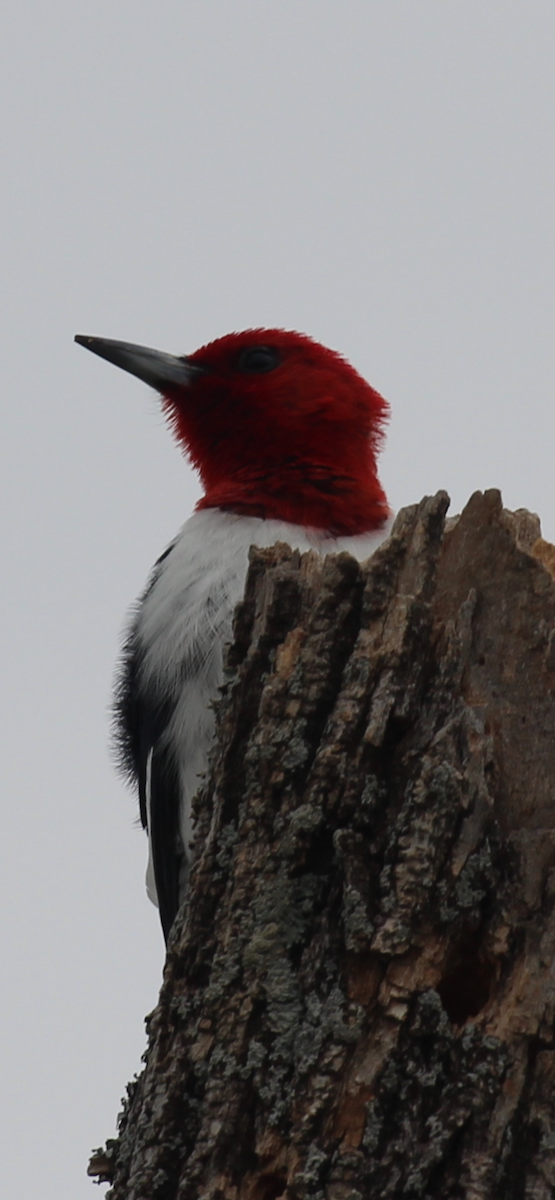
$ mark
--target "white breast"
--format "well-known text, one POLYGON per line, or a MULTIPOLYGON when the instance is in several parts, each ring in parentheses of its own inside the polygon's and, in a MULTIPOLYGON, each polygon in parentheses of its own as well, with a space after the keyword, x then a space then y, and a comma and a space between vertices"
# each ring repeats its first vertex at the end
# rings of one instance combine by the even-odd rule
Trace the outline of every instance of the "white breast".
MULTIPOLYGON (((171 743, 179 766, 181 790, 180 832, 187 855, 191 839, 191 801, 199 785, 199 775, 204 774, 214 733, 214 715, 209 703, 215 698, 222 680, 223 647, 231 640, 233 611, 243 594, 250 546, 269 547, 280 540, 301 551, 312 549, 324 554, 347 550, 361 561, 370 556, 389 533, 390 526, 372 534, 334 539, 323 536, 321 532, 274 520, 240 516, 212 508, 195 513, 182 528, 173 547, 161 567, 160 574, 142 604, 136 632, 143 651, 141 685, 150 695, 176 701, 175 713, 166 735, 171 743)), ((146 876, 149 895, 155 900, 150 869, 146 876)))

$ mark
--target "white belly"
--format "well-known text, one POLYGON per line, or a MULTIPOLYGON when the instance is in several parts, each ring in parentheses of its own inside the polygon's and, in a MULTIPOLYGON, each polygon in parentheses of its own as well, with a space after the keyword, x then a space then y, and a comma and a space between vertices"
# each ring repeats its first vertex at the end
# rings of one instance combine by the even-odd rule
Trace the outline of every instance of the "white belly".
MULTIPOLYGON (((243 595, 250 546, 269 547, 280 540, 301 551, 312 549, 324 554, 347 550, 361 561, 367 558, 389 534, 390 525, 372 534, 334 539, 323 536, 320 532, 279 521, 240 516, 212 508, 195 513, 183 527, 172 550, 162 564, 160 575, 144 600, 139 615, 137 633, 143 652, 141 686, 148 694, 175 701, 175 712, 166 733, 178 765, 181 791, 179 826, 186 857, 190 858, 192 799, 206 770, 214 733, 215 718, 210 703, 217 695, 223 676, 223 649, 231 639, 234 608, 243 595)), ((146 886, 151 899, 157 902, 150 858, 146 886)))

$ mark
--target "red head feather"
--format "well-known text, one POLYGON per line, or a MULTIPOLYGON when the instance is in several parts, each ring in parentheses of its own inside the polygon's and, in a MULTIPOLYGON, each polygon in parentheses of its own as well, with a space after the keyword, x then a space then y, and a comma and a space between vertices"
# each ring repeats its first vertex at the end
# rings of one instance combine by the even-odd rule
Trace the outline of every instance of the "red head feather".
POLYGON ((223 336, 198 350, 184 361, 198 369, 187 386, 165 385, 163 402, 176 436, 202 477, 205 494, 197 507, 218 507, 241 513, 276 518, 348 536, 381 527, 389 515, 385 494, 377 477, 376 460, 389 410, 387 403, 340 355, 293 331, 257 329, 223 336))

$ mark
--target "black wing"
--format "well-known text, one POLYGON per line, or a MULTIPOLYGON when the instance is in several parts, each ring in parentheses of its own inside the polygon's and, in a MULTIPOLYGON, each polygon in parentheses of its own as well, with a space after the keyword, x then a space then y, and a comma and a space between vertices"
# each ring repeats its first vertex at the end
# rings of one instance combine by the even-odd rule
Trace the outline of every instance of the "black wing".
POLYGON ((141 824, 149 831, 157 896, 162 926, 166 942, 179 906, 179 883, 183 857, 179 828, 179 786, 178 773, 163 736, 173 713, 174 704, 165 704, 147 694, 141 679, 142 651, 137 634, 140 607, 159 576, 161 564, 172 549, 173 545, 157 561, 146 590, 140 600, 126 637, 115 687, 114 718, 116 753, 121 770, 138 788, 141 824))
POLYGON ((154 873, 161 922, 166 943, 179 907, 179 885, 183 856, 178 820, 179 814, 179 788, 177 771, 168 750, 161 748, 155 743, 153 747, 150 768, 150 810, 151 820, 150 835, 154 873))

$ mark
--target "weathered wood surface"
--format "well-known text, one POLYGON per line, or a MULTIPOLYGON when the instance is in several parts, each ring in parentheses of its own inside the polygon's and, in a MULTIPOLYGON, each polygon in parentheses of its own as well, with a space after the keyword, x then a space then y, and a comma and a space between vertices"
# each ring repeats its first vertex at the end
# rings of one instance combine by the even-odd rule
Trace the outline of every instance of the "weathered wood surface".
POLYGON ((94 1156, 90 1173, 112 1181, 111 1200, 367 1200, 464 1200, 551 1200, 555 1195, 555 583, 531 549, 539 530, 530 514, 504 514, 498 492, 474 495, 459 520, 444 527, 444 494, 400 513, 391 538, 363 568, 346 555, 322 561, 281 548, 254 554, 244 602, 238 612, 228 683, 220 707, 219 750, 213 773, 197 803, 200 852, 193 873, 189 903, 175 924, 158 1008, 151 1018, 146 1070, 130 1089, 118 1140, 94 1156))

